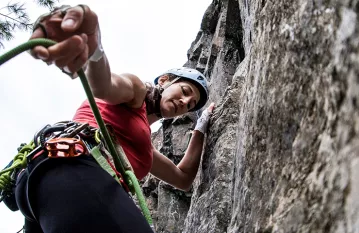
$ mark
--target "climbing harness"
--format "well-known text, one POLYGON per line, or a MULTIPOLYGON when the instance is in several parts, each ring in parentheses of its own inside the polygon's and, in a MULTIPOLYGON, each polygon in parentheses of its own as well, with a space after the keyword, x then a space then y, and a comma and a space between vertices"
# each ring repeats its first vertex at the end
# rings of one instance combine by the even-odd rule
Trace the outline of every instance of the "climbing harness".
MULTIPOLYGON (((82 124, 74 122, 60 122, 52 126, 47 125, 36 133, 33 140, 31 142, 20 147, 18 153, 10 163, 0 173, 0 202, 8 199, 7 206, 12 210, 17 210, 16 202, 13 193, 17 176, 21 170, 26 168, 31 161, 45 154, 42 152, 47 152, 47 159, 56 159, 60 157, 76 157, 85 154, 91 154, 99 164, 103 168, 121 184, 122 184, 125 190, 137 196, 139 204, 144 216, 153 230, 153 222, 143 194, 136 177, 128 164, 123 150, 119 145, 117 150, 102 118, 89 85, 83 69, 80 69, 77 73, 81 81, 97 123, 100 129, 91 128, 88 124, 82 124), (87 140, 88 136, 92 136, 95 140, 95 147, 87 140)), ((46 47, 53 45, 57 42, 47 39, 33 39, 19 46, 0 56, 0 66, 17 55, 34 47, 40 45, 46 47)))

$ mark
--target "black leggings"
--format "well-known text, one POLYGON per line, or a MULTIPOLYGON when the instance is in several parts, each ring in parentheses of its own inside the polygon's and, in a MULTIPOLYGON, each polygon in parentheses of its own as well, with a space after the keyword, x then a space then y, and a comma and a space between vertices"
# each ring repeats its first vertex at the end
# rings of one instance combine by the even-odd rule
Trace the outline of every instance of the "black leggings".
MULTIPOLYGON (((81 156, 77 158, 67 158, 49 159, 45 163, 40 165, 31 175, 29 181, 29 198, 33 212, 38 222, 27 219, 25 221, 25 233, 77 233, 81 232, 92 233, 137 233, 135 232, 148 233, 153 232, 141 212, 121 186, 89 156, 81 156)), ((25 215, 29 213, 29 207, 26 200, 26 184, 28 176, 27 172, 23 172, 19 175, 16 191, 16 199, 20 209, 25 215)))

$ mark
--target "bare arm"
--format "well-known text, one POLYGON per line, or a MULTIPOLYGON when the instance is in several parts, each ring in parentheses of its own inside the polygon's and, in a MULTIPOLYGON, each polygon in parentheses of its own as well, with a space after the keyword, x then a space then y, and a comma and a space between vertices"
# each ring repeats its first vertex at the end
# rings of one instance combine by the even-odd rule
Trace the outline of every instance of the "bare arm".
POLYGON ((202 151, 204 136, 201 132, 194 130, 193 134, 188 147, 186 151, 184 156, 181 161, 177 166, 170 160, 154 148, 153 149, 153 163, 151 171, 152 174, 160 179, 177 188, 186 191, 190 189, 194 179, 197 173, 200 162, 202 151))
POLYGON ((206 131, 210 116, 213 111, 214 107, 214 103, 211 103, 209 107, 204 111, 201 116, 198 120, 195 129, 192 134, 191 140, 183 158, 177 166, 170 160, 154 148, 153 149, 153 162, 151 172, 153 175, 175 187, 183 190, 188 191, 191 187, 192 183, 196 176, 200 162, 204 140, 204 135, 206 131))
POLYGON ((145 97, 146 92, 146 88, 142 81, 136 76, 128 73, 118 75, 113 73, 111 73, 109 63, 105 54, 102 59, 97 62, 90 62, 86 71, 89 83, 93 92, 95 97, 102 99, 111 104, 118 104, 125 103, 132 107, 140 107, 145 97))

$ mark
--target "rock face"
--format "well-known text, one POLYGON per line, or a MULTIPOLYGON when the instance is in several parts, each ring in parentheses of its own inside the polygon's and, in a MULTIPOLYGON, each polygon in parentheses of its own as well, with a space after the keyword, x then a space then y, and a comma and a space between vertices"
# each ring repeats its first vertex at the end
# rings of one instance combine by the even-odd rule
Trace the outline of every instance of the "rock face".
MULTIPOLYGON (((261 0, 214 0, 205 13, 200 31, 188 52, 188 62, 184 65, 204 72, 210 83, 210 101, 216 102, 216 109, 212 117, 200 169, 190 194, 173 189, 162 183, 145 186, 154 215, 158 232, 215 233, 260 232, 264 233, 277 232, 321 232, 325 233, 338 232, 359 233, 359 29, 358 22, 359 0, 281 0, 277 1, 261 0)), ((176 162, 183 156, 190 130, 196 120, 195 114, 164 122, 162 132, 152 136, 158 148, 176 162)), ((152 178, 148 178, 147 184, 155 183, 152 178)))

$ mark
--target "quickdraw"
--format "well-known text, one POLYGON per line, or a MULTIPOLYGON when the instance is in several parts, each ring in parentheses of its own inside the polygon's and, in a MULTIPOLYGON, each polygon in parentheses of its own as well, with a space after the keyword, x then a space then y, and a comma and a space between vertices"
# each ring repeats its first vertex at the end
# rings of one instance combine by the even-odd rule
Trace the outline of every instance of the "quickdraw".
MULTIPOLYGON (((39 154, 44 147, 50 149, 54 156, 65 155, 77 155, 76 146, 77 145, 84 149, 81 143, 72 138, 81 131, 69 130, 72 132, 62 132, 51 137, 56 138, 63 138, 60 140, 52 140, 52 138, 45 138, 51 132, 50 127, 46 126, 36 134, 33 141, 22 148, 9 166, 9 167, 0 172, 0 184, 1 194, 0 199, 6 194, 9 182, 11 183, 14 175, 18 169, 25 168, 28 160, 39 154), (71 148, 71 153, 62 148, 65 145, 70 152, 71 148)), ((117 151, 109 133, 106 128, 105 124, 97 107, 95 100, 93 96, 84 71, 81 68, 77 73, 81 81, 98 125, 106 147, 112 156, 117 171, 122 174, 125 182, 133 194, 136 194, 137 197, 144 216, 151 227, 153 228, 153 224, 151 216, 138 181, 133 172, 133 171, 126 169, 124 165, 125 157, 121 150, 117 151)), ((39 45, 48 47, 57 43, 47 39, 33 39, 19 46, 0 56, 0 66, 17 55, 34 47, 39 45)), ((57 129, 52 128, 52 130, 58 130, 63 126, 59 125, 57 129)))

